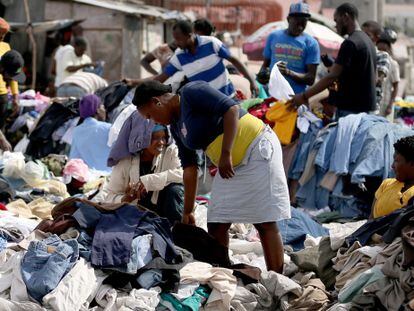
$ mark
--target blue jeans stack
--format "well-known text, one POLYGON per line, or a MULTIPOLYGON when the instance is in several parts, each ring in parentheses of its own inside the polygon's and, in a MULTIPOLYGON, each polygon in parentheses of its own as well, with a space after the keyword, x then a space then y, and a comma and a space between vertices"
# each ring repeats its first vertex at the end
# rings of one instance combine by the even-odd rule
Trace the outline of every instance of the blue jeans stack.
POLYGON ((32 241, 29 246, 28 250, 21 263, 22 278, 26 285, 29 295, 41 303, 43 297, 57 287, 62 278, 70 271, 79 257, 79 251, 78 242, 74 239, 63 241, 55 234, 41 241, 32 241))

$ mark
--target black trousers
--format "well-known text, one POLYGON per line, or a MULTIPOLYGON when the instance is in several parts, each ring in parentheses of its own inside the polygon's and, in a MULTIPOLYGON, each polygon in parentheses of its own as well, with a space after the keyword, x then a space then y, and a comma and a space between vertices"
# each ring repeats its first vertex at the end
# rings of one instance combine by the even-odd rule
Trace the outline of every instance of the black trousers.
POLYGON ((7 112, 8 100, 8 95, 6 94, 2 95, 0 95, 0 130, 3 130, 5 123, 7 115, 6 112, 7 112))

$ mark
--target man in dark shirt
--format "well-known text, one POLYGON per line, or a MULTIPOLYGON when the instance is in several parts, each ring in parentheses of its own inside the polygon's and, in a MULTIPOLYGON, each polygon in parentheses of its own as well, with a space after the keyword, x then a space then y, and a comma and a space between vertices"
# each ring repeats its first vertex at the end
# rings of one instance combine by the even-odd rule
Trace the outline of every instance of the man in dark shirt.
POLYGON ((296 108, 303 104, 307 104, 309 98, 321 92, 330 86, 336 81, 338 82, 338 89, 333 103, 337 108, 337 118, 343 117, 349 114, 364 112, 373 112, 376 108, 375 82, 376 78, 376 52, 375 47, 370 39, 360 28, 357 20, 358 16, 358 10, 353 4, 345 3, 340 6, 336 9, 334 17, 338 33, 343 36, 348 35, 350 36, 342 43, 336 60, 329 73, 313 86, 309 88, 304 92, 296 95, 292 98, 291 107, 296 108))

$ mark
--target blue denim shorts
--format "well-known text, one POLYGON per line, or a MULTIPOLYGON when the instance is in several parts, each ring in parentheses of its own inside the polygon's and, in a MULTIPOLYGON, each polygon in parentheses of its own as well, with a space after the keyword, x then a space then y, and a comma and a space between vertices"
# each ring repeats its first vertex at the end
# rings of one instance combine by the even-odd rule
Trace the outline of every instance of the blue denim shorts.
POLYGON ((79 257, 79 251, 78 242, 73 239, 62 241, 57 235, 53 235, 41 241, 31 241, 27 252, 23 258, 21 264, 22 277, 30 295, 40 303, 44 296, 56 288, 60 281, 71 269, 79 257))

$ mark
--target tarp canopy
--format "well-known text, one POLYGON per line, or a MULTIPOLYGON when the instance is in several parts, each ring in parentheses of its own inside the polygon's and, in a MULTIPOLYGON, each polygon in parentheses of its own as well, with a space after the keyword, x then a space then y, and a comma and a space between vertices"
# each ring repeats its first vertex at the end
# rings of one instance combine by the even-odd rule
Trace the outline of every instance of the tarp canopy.
POLYGON ((152 6, 143 4, 127 3, 107 0, 73 0, 74 2, 108 9, 125 13, 130 14, 142 16, 148 16, 159 19, 164 20, 187 20, 191 18, 182 12, 174 11, 169 10, 161 7, 152 6))
MULTIPOLYGON (((250 36, 248 37, 243 45, 243 53, 247 55, 250 60, 263 60, 262 52, 265 46, 266 40, 269 34, 276 30, 286 29, 288 25, 287 21, 279 21, 275 22, 269 23, 260 28, 250 36)), ((326 53, 335 56, 340 46, 344 39, 329 28, 320 24, 308 21, 305 32, 315 38, 319 43, 322 53, 326 53)))
MULTIPOLYGON (((78 23, 82 22, 83 20, 64 19, 62 20, 57 20, 42 22, 37 22, 31 23, 32 28, 34 33, 41 33, 45 32, 54 31, 66 28, 78 23)), ((15 32, 25 32, 28 26, 28 24, 27 23, 15 22, 9 22, 12 31, 15 32)))

